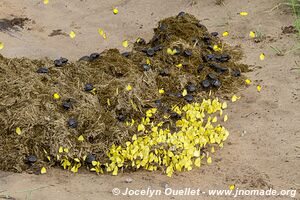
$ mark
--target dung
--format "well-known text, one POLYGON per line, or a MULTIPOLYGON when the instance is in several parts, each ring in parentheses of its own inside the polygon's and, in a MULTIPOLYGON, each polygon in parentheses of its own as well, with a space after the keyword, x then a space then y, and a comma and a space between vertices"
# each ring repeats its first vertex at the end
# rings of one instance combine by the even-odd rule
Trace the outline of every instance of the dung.
POLYGON ((0 111, 0 170, 19 171, 26 171, 30 166, 23 155, 34 155, 37 160, 30 157, 30 162, 37 166, 48 166, 59 165, 61 161, 55 160, 59 155, 72 159, 76 158, 81 159, 86 158, 86 163, 90 164, 97 157, 103 163, 108 160, 107 151, 112 145, 123 145, 137 133, 137 120, 145 117, 145 111, 151 108, 159 109, 157 116, 151 116, 151 120, 156 124, 167 112, 172 120, 182 119, 180 115, 169 110, 172 106, 201 101, 209 95, 221 97, 226 97, 244 85, 245 78, 242 74, 248 71, 248 66, 235 62, 241 58, 240 51, 221 42, 216 33, 210 34, 205 27, 193 16, 187 13, 180 13, 179 15, 161 20, 158 27, 154 29, 154 37, 148 42, 140 38, 134 44, 132 51, 121 53, 116 49, 111 49, 85 56, 76 62, 70 62, 64 58, 60 58, 54 61, 48 60, 33 60, 25 58, 8 59, 0 55, 0 81, 1 87, 0 94, 1 98, 0 111), (223 47, 221 52, 215 51, 210 47, 215 44, 223 47), (16 135, 15 130, 18 126, 23 130, 21 135, 16 135), (54 101, 52 95, 57 92, 61 98, 54 101), (188 95, 181 95, 184 89, 188 90, 188 95), (170 54, 166 53, 169 48, 175 51, 170 54), (61 147, 66 150, 60 152, 61 147), (47 70, 42 67, 47 65, 47 70), (38 73, 48 73, 43 75, 38 73))

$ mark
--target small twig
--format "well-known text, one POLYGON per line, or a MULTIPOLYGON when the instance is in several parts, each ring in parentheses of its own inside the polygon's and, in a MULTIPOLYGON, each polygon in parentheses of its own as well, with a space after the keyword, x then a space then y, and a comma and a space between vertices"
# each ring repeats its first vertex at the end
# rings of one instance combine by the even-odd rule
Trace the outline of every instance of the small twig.
POLYGON ((271 46, 270 46, 276 53, 276 55, 281 56, 285 55, 285 53, 279 49, 275 47, 271 46))
POLYGON ((12 200, 16 200, 16 199, 8 195, 0 195, 0 199, 7 199, 12 200))
POLYGON ((277 9, 281 6, 284 5, 291 6, 300 7, 300 4, 296 4, 294 5, 290 3, 280 3, 278 4, 271 9, 271 10, 265 12, 272 12, 277 9))
POLYGON ((194 44, 193 47, 197 47, 196 46, 198 43, 199 42, 198 39, 197 39, 194 44))
POLYGON ((31 189, 18 191, 14 193, 30 192, 42 189, 48 187, 53 186, 51 185, 45 185, 47 186, 43 186, 31 189))
POLYGON ((252 112, 247 114, 246 114, 240 117, 242 118, 246 118, 251 115, 256 113, 252 112))

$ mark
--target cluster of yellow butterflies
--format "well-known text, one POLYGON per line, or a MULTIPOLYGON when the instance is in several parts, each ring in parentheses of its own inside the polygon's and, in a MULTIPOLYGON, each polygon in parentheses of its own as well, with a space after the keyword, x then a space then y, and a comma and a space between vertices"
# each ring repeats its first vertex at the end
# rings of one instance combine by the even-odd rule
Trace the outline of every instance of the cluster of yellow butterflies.
MULTIPOLYGON (((123 168, 133 168, 137 169, 142 168, 150 171, 154 171, 159 169, 164 171, 170 178, 175 171, 188 171, 195 167, 200 167, 204 160, 209 165, 212 161, 211 154, 215 152, 216 147, 223 148, 223 142, 227 139, 229 132, 221 125, 217 122, 220 117, 224 123, 228 120, 228 116, 223 114, 223 110, 227 108, 227 102, 222 103, 217 99, 202 100, 202 103, 197 103, 187 104, 182 107, 176 106, 172 106, 172 111, 183 117, 173 123, 177 128, 177 132, 173 132, 167 127, 162 128, 165 122, 172 122, 169 115, 164 116, 165 121, 155 123, 150 121, 157 113, 157 108, 152 108, 146 111, 145 118, 142 118, 137 126, 137 134, 134 134, 131 140, 126 142, 124 146, 118 146, 112 145, 107 154, 110 162, 102 164, 98 161, 93 161, 89 171, 94 171, 98 173, 103 173, 103 165, 105 166, 106 172, 110 172, 114 175, 117 175, 119 170, 123 168)), ((62 167, 76 173, 87 157, 68 159, 67 155, 68 149, 60 146, 56 160, 60 162, 62 167)), ((42 167, 41 174, 46 173, 46 168, 42 167)), ((80 136, 77 140, 84 142, 84 138, 80 136)))

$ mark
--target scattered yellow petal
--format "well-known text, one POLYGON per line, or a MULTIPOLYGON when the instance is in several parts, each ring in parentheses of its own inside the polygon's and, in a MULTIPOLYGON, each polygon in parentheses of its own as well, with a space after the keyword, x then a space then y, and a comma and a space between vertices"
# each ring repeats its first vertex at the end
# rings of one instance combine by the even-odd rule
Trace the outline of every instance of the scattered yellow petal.
POLYGON ((256 36, 255 32, 251 31, 250 30, 249 37, 251 38, 255 38, 256 36))
POLYGON ((81 135, 78 137, 78 141, 82 142, 83 140, 84 142, 84 137, 81 135))
POLYGON ((49 0, 43 0, 43 2, 46 6, 49 2, 49 0))
POLYGON ((64 152, 67 153, 69 152, 69 149, 68 148, 64 148, 64 152))
POLYGON ((245 81, 246 85, 250 85, 252 81, 250 79, 246 79, 245 81))
POLYGON ((160 90, 159 88, 159 93, 162 94, 166 93, 165 92, 163 88, 161 88, 160 90))
POLYGON ((182 93, 182 95, 183 97, 187 95, 187 90, 185 88, 182 93))
POLYGON ((71 31, 69 35, 71 39, 75 38, 76 36, 76 35, 74 31, 71 31))
POLYGON ((117 8, 115 8, 117 7, 113 8, 113 12, 115 15, 119 13, 117 12, 119 12, 117 8))
POLYGON ((260 92, 261 90, 261 86, 259 84, 257 87, 257 91, 260 92))
POLYGON ((50 162, 51 160, 50 156, 47 156, 47 158, 50 162))
POLYGON ((234 190, 235 189, 235 185, 233 184, 229 186, 230 191, 231 190, 234 190))
POLYGON ((0 49, 1 51, 4 47, 4 43, 0 42, 0 49))
POLYGON ((244 11, 239 13, 241 16, 247 16, 248 14, 249 13, 244 11))
POLYGON ((260 55, 260 60, 264 60, 265 59, 265 55, 266 54, 262 53, 260 55))
POLYGON ((60 146, 59 149, 59 153, 62 153, 63 151, 63 147, 60 146))
POLYGON ((222 33, 223 37, 227 37, 229 34, 229 32, 228 31, 224 31, 226 32, 223 32, 223 35, 222 33))
POLYGON ((132 90, 132 86, 131 85, 127 85, 126 88, 127 91, 131 91, 132 90))
POLYGON ((47 171, 45 167, 42 167, 41 170, 41 174, 45 174, 47 171))
POLYGON ((58 93, 54 93, 53 96, 53 98, 57 100, 58 99, 60 99, 60 95, 58 93))
POLYGON ((123 47, 127 48, 128 46, 128 42, 129 41, 125 40, 122 42, 123 47))
POLYGON ((224 121, 225 123, 228 119, 228 115, 225 115, 224 117, 224 121))
POLYGON ((77 158, 76 158, 73 160, 79 163, 81 161, 77 158))
POLYGON ((110 100, 111 99, 107 98, 107 103, 109 107, 111 105, 110 100))
POLYGON ((15 131, 18 135, 21 135, 22 132, 20 127, 17 127, 15 131))
POLYGON ((210 164, 212 163, 212 161, 211 157, 208 157, 207 159, 207 163, 210 164))
POLYGON ((106 33, 103 34, 103 35, 104 40, 105 39, 107 38, 106 33))

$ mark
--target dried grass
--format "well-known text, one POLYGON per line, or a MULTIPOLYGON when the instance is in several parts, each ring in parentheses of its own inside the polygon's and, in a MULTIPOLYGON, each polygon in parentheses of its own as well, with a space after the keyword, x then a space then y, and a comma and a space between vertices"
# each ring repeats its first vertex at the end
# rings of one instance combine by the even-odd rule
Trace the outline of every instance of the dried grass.
MULTIPOLYGON (((0 56, 0 81, 1 85, 0 94, 0 170, 7 170, 20 172, 26 170, 35 170, 38 166, 55 165, 55 159, 60 146, 70 149, 66 156, 73 158, 89 154, 95 154, 98 160, 105 162, 107 158, 106 153, 112 144, 122 144, 130 138, 136 131, 136 126, 126 126, 124 122, 120 122, 117 118, 120 114, 126 116, 126 121, 143 118, 146 109, 156 106, 154 101, 160 99, 163 105, 159 109, 160 114, 169 113, 171 105, 185 103, 184 98, 175 97, 185 88, 188 83, 194 83, 197 87, 197 92, 193 94, 195 101, 199 101, 207 96, 209 91, 202 88, 201 83, 209 73, 215 71, 209 67, 209 63, 203 61, 202 57, 213 52, 208 47, 214 43, 223 46, 219 39, 210 35, 205 27, 193 16, 186 14, 184 16, 167 18, 159 22, 159 27, 154 30, 154 37, 149 43, 142 45, 136 43, 128 58, 121 55, 118 50, 114 49, 107 50, 102 53, 99 59, 91 62, 80 61, 61 67, 55 67, 52 60, 32 60, 25 58, 18 58, 10 59, 0 56), (141 65, 146 63, 147 57, 143 50, 161 45, 161 50, 156 52, 155 57, 148 57, 151 61, 151 71, 144 72, 141 65), (191 57, 180 55, 169 56, 165 50, 176 46, 182 50, 189 49, 193 53, 191 57), (92 83, 97 91, 96 96, 83 90, 85 83, 92 83), (35 155, 39 160, 33 165, 26 164, 25 159, 29 155, 35 155), (78 122, 78 128, 68 128, 67 120, 74 117, 78 122), (74 105, 67 111, 63 109, 62 102, 69 100, 74 105), (39 74, 35 71, 42 66, 49 68, 49 74, 39 74), (52 93, 59 93, 62 98, 58 100, 53 100, 52 93), (168 76, 159 75, 160 71, 166 69, 170 72, 168 76), (23 133, 19 136, 15 133, 16 127, 21 127, 23 133), (158 88, 164 88, 167 94, 163 95, 158 93, 158 88), (124 89, 129 83, 134 89, 129 92, 124 89), (85 142, 80 142, 76 139, 81 135, 85 138, 85 142), (181 70, 174 66, 180 62, 184 65, 181 70), (204 66, 202 72, 197 71, 199 64, 204 66), (46 155, 51 156, 51 162, 47 160, 46 155), (166 25, 166 29, 158 28, 166 25), (106 102, 109 98, 110 105, 106 102)), ((223 51, 233 57, 230 61, 223 64, 229 68, 228 72, 218 75, 223 85, 219 88, 212 89, 214 96, 226 97, 243 85, 244 77, 232 77, 232 70, 248 71, 248 66, 237 63, 241 56, 240 49, 232 48, 225 45, 223 51)))

